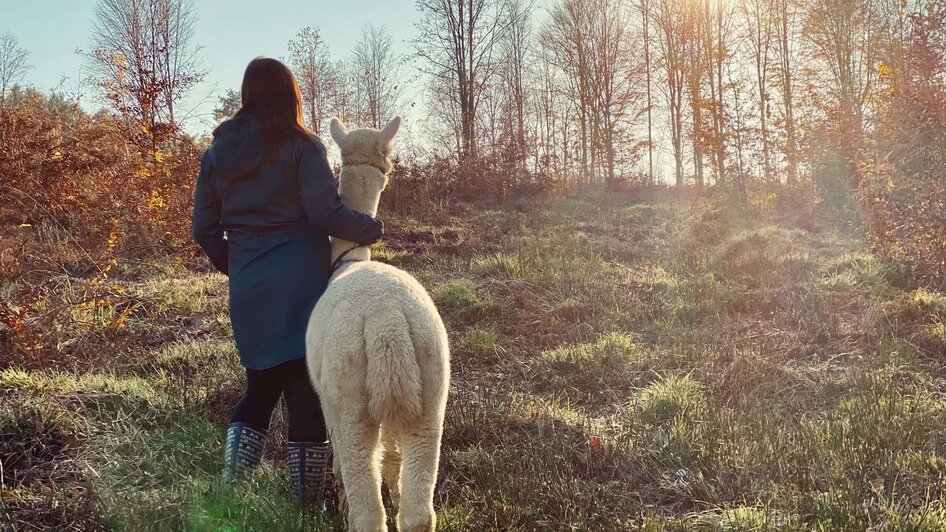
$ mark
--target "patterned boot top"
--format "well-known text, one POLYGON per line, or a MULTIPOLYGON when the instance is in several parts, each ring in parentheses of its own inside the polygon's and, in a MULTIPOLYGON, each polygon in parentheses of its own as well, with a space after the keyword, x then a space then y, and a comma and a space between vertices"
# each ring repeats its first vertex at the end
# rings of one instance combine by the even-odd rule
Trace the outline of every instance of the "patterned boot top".
POLYGON ((251 477, 259 466, 262 458, 267 432, 245 423, 233 423, 228 427, 225 445, 224 456, 225 463, 224 470, 224 478, 226 482, 232 483, 241 482, 251 477))
POLYGON ((293 496, 296 501, 303 504, 313 504, 324 512, 325 493, 327 486, 327 471, 331 466, 332 451, 330 442, 317 443, 313 442, 288 442, 288 464, 293 496))

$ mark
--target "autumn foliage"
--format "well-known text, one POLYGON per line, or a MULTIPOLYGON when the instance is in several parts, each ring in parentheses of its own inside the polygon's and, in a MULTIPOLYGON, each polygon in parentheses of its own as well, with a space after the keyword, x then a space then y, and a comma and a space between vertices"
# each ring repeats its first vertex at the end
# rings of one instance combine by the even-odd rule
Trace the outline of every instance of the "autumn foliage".
POLYGON ((0 248, 6 250, 0 257, 0 281, 12 282, 13 292, 0 299, 0 351, 18 356, 39 354, 54 347, 46 341, 64 315, 80 314, 96 317, 86 324, 88 330, 118 328, 133 310, 133 302, 121 302, 121 290, 113 282, 115 266, 126 267, 148 258, 174 254, 178 261, 196 257, 189 230, 192 189, 202 150, 192 138, 176 135, 163 139, 156 150, 149 132, 120 117, 105 112, 91 116, 72 105, 63 105, 31 92, 16 105, 0 108, 0 248), (66 293, 59 285, 63 274, 80 290, 66 293), (99 311, 108 306, 108 316, 99 311))
POLYGON ((931 11, 913 16, 910 38, 903 49, 894 51, 892 57, 899 58, 898 64, 882 66, 881 70, 885 86, 881 97, 875 134, 861 169, 861 202, 865 210, 873 238, 878 248, 893 258, 909 264, 921 280, 943 287, 946 282, 946 157, 946 50, 943 37, 946 32, 946 9, 939 12, 931 11))
POLYGON ((78 111, 68 117, 47 108, 41 98, 21 105, 0 110, 0 163, 4 176, 4 192, 0 205, 5 223, 32 224, 49 223, 68 233, 77 245, 94 256, 118 235, 123 247, 135 245, 153 252, 180 250, 189 243, 188 224, 192 187, 202 150, 192 138, 174 137, 154 152, 138 141, 148 135, 119 117, 105 113, 91 116, 78 111))

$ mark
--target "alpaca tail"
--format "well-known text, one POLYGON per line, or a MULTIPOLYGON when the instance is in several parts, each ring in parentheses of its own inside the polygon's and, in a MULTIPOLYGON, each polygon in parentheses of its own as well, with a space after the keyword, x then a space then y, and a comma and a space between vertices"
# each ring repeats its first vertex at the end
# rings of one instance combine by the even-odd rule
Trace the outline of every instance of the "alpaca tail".
POLYGON ((365 334, 367 361, 367 385, 369 398, 368 409, 372 419, 392 427, 408 425, 419 417, 422 409, 421 402, 422 389, 421 377, 407 320, 399 310, 392 309, 388 312, 379 312, 365 322, 365 334))

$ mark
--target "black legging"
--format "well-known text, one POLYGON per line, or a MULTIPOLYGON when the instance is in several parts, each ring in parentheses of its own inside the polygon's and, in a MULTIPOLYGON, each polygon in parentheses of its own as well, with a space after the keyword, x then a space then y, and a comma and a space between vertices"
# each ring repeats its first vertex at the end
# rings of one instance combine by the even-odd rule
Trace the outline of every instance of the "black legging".
POLYGON ((244 394, 234 410, 231 421, 247 423, 264 430, 268 429, 272 413, 281 395, 285 395, 288 411, 288 437, 290 441, 323 442, 327 440, 325 423, 319 399, 310 381, 304 359, 295 359, 264 370, 247 369, 247 386, 244 394))

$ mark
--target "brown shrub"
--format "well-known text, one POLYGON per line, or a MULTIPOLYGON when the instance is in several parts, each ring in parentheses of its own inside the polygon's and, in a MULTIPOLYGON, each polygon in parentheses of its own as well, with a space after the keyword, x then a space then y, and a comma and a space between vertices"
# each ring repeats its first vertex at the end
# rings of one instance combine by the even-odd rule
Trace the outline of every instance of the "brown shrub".
POLYGON ((543 198, 563 196, 572 191, 572 183, 562 176, 548 173, 534 174, 515 170, 499 157, 483 156, 469 159, 460 164, 451 157, 433 156, 423 161, 414 156, 394 158, 394 169, 390 176, 391 184, 382 197, 382 212, 413 213, 426 207, 442 207, 459 203, 494 206, 511 199, 543 198))
POLYGON ((860 196, 875 243, 882 252, 913 267, 918 278, 941 287, 946 285, 946 226, 942 223, 946 216, 946 156, 946 49, 942 44, 946 31, 946 10, 935 12, 931 10, 928 14, 912 17, 912 33, 909 45, 901 51, 903 63, 894 65, 883 79, 886 86, 877 119, 879 134, 870 151, 870 159, 861 166, 860 196))
POLYGON ((38 102, 0 110, 0 171, 4 193, 0 198, 0 222, 22 224, 52 223, 70 235, 72 242, 87 252, 91 262, 106 262, 121 249, 136 245, 138 252, 154 249, 181 249, 189 246, 188 225, 192 188, 202 150, 191 137, 177 137, 155 150, 139 149, 140 143, 133 143, 140 133, 123 119, 103 113, 93 116, 81 115, 76 121, 67 121, 38 102))
MULTIPOLYGON (((114 306, 116 299, 126 299, 110 279, 115 265, 136 263, 145 258, 172 253, 195 257, 189 229, 192 189, 203 148, 192 138, 177 135, 165 137, 159 142, 141 142, 149 133, 122 118, 102 112, 92 117, 75 107, 63 112, 39 94, 14 106, 0 107, 0 252, 0 281, 7 285, 6 300, 0 301, 0 368, 23 358, 37 359, 56 348, 53 331, 74 309, 95 314, 99 306, 114 306), (82 279, 68 284, 73 290, 65 291, 56 276, 62 274, 82 279)), ((128 313, 121 312, 104 326, 119 329, 128 313)))

